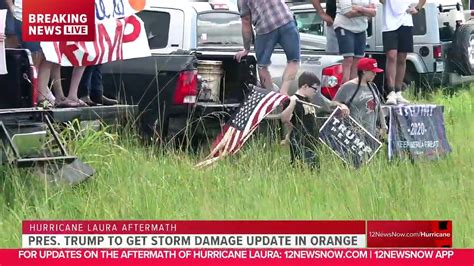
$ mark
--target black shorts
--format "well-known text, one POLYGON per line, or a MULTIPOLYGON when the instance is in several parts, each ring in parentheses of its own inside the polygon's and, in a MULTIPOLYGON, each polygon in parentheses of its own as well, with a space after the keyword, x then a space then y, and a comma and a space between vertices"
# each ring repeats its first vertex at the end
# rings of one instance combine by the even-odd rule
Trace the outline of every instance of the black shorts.
POLYGON ((387 32, 383 32, 383 38, 384 52, 391 50, 397 50, 398 52, 407 53, 413 52, 414 48, 413 39, 413 27, 406 26, 402 26, 396 30, 387 32))

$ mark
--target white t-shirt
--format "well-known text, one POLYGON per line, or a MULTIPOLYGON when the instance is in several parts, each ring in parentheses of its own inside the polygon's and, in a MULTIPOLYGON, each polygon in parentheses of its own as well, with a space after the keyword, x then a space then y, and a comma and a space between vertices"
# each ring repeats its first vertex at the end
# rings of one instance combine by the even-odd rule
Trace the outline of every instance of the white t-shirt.
POLYGON ((368 26, 368 17, 364 16, 349 18, 344 15, 352 10, 352 6, 355 5, 366 7, 369 7, 370 4, 374 4, 376 5, 380 2, 377 0, 339 0, 338 5, 337 14, 334 23, 334 28, 336 29, 340 27, 346 30, 350 31, 354 33, 358 33, 366 31, 368 26))
POLYGON ((411 14, 407 13, 407 11, 412 5, 416 5, 418 1, 410 0, 386 0, 383 9, 384 12, 383 17, 383 25, 382 30, 383 32, 392 31, 396 30, 402 26, 413 26, 413 19, 411 14))
POLYGON ((14 17, 18 20, 22 21, 22 0, 15 0, 14 3, 14 17))

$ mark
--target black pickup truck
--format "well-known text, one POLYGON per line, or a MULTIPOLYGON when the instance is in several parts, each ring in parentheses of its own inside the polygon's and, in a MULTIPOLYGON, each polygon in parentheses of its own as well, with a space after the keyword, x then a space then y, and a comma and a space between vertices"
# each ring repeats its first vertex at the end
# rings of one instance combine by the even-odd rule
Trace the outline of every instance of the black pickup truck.
POLYGON ((38 95, 37 82, 37 71, 33 65, 30 51, 25 49, 6 49, 7 75, 0 75, 0 165, 8 163, 16 167, 31 167, 44 164, 59 166, 58 170, 67 168, 66 181, 71 184, 84 180, 94 171, 74 156, 69 155, 53 124, 59 124, 77 119, 81 121, 90 120, 100 120, 104 122, 114 122, 127 116, 132 115, 136 112, 137 106, 129 105, 88 107, 80 108, 55 108, 46 110, 37 107, 36 99, 38 95), (53 146, 46 147, 46 143, 53 143, 53 146))
MULTIPOLYGON (((222 1, 186 1, 186 5, 180 1, 156 1, 137 14, 143 22, 152 56, 110 63, 103 66, 104 93, 108 96, 120 98, 120 102, 138 104, 141 132, 149 139, 165 141, 176 139, 195 140, 212 139, 222 124, 239 107, 248 91, 247 86, 257 84, 257 71, 255 54, 253 51, 239 63, 232 57, 243 48, 241 18, 234 5, 218 4, 222 1)), ((312 71, 325 82, 323 90, 335 91, 340 85, 340 56, 328 55, 323 51, 315 51, 303 50, 301 57, 300 71, 312 71)), ((281 48, 277 47, 272 55, 270 70, 275 88, 280 86, 287 62, 286 56, 281 48)), ((290 88, 290 94, 297 90, 297 82, 293 81, 290 88)))
POLYGON ((154 55, 150 57, 120 61, 107 64, 103 68, 104 94, 113 97, 118 97, 121 102, 138 105, 139 128, 142 135, 152 140, 167 143, 178 139, 178 144, 190 144, 200 140, 213 138, 220 129, 220 127, 240 105, 249 89, 247 88, 247 84, 256 84, 256 63, 252 56, 237 63, 233 58, 234 52, 203 53, 179 51, 174 53, 165 55, 154 55), (213 82, 202 77, 198 72, 199 64, 203 62, 222 62, 223 76, 219 86, 218 99, 202 99, 204 91, 208 90, 208 84, 213 82))

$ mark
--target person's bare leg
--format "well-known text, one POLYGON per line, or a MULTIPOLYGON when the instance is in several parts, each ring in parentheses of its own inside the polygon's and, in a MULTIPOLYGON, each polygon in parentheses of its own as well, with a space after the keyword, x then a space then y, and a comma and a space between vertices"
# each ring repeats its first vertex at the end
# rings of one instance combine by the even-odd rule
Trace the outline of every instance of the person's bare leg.
POLYGON ((263 87, 269 90, 273 90, 273 84, 270 72, 268 71, 268 67, 266 66, 259 66, 259 73, 260 81, 263 87))
POLYGON ((291 84, 295 79, 299 68, 299 62, 293 61, 289 62, 288 63, 283 74, 281 87, 280 89, 280 93, 286 95, 288 95, 291 84))
POLYGON ((409 101, 402 96, 401 91, 405 75, 406 69, 406 61, 407 53, 398 53, 397 59, 397 63, 396 72, 397 70, 395 81, 395 89, 397 101, 398 104, 402 103, 403 104, 409 103, 409 101))
POLYGON ((359 57, 355 57, 354 56, 353 61, 351 68, 350 79, 355 79, 357 76, 357 66, 360 59, 359 57))
POLYGON ((400 89, 402 88, 403 83, 406 71, 406 63, 407 53, 398 53, 397 57, 396 72, 395 84, 395 88, 400 89))
POLYGON ((33 63, 36 68, 36 69, 40 69, 39 68, 41 64, 45 59, 43 53, 41 52, 36 52, 31 54, 33 62, 33 63))
POLYGON ((80 102, 79 98, 78 97, 78 90, 82 76, 84 72, 85 68, 85 66, 82 66, 78 67, 74 67, 72 74, 69 92, 67 98, 76 102, 80 102))
POLYGON ((395 90, 396 77, 397 67, 397 57, 398 51, 396 50, 389 50, 386 54, 386 72, 385 70, 386 78, 386 87, 387 93, 386 104, 390 105, 394 105, 398 103, 398 102, 395 90))
POLYGON ((38 101, 42 101, 46 99, 50 100, 52 99, 48 99, 49 94, 50 96, 50 91, 48 87, 48 85, 50 77, 52 65, 52 63, 45 60, 43 60, 39 65, 37 69, 38 69, 38 101))
POLYGON ((65 96, 63 90, 61 82, 61 66, 58 64, 54 64, 52 65, 51 74, 52 84, 53 90, 57 99, 60 101, 64 101, 65 100, 65 96))
POLYGON ((342 65, 343 69, 343 76, 342 83, 345 83, 350 80, 352 64, 353 64, 353 57, 351 57, 347 56, 349 57, 344 57, 342 65))
MULTIPOLYGON (((295 79, 299 68, 299 62, 295 61, 291 61, 287 63, 287 65, 283 74, 281 87, 279 92, 284 95, 288 95, 291 84, 295 79)), ((283 145, 287 145, 289 142, 289 136, 291 132, 291 125, 285 124, 285 123, 281 126, 283 126, 283 132, 282 132, 284 140, 280 143, 283 145)))
POLYGON ((397 69, 397 54, 398 54, 397 50, 389 50, 386 55, 386 71, 385 71, 387 86, 389 88, 395 88, 395 81, 397 69))

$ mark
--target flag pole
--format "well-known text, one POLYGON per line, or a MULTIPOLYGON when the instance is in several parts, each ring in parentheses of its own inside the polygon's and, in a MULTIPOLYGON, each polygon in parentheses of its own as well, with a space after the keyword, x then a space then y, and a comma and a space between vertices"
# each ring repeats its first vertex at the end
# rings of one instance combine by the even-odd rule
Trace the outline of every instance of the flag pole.
POLYGON ((313 104, 308 102, 302 101, 298 99, 296 99, 296 101, 302 104, 308 105, 319 109, 322 109, 322 107, 318 105, 313 104))
MULTIPOLYGON (((315 108, 322 109, 322 107, 318 105, 313 104, 308 102, 302 101, 298 99, 294 99, 298 102, 302 104, 310 106, 315 108)), ((281 113, 277 114, 271 114, 266 116, 266 119, 280 119, 281 117, 281 113)))

